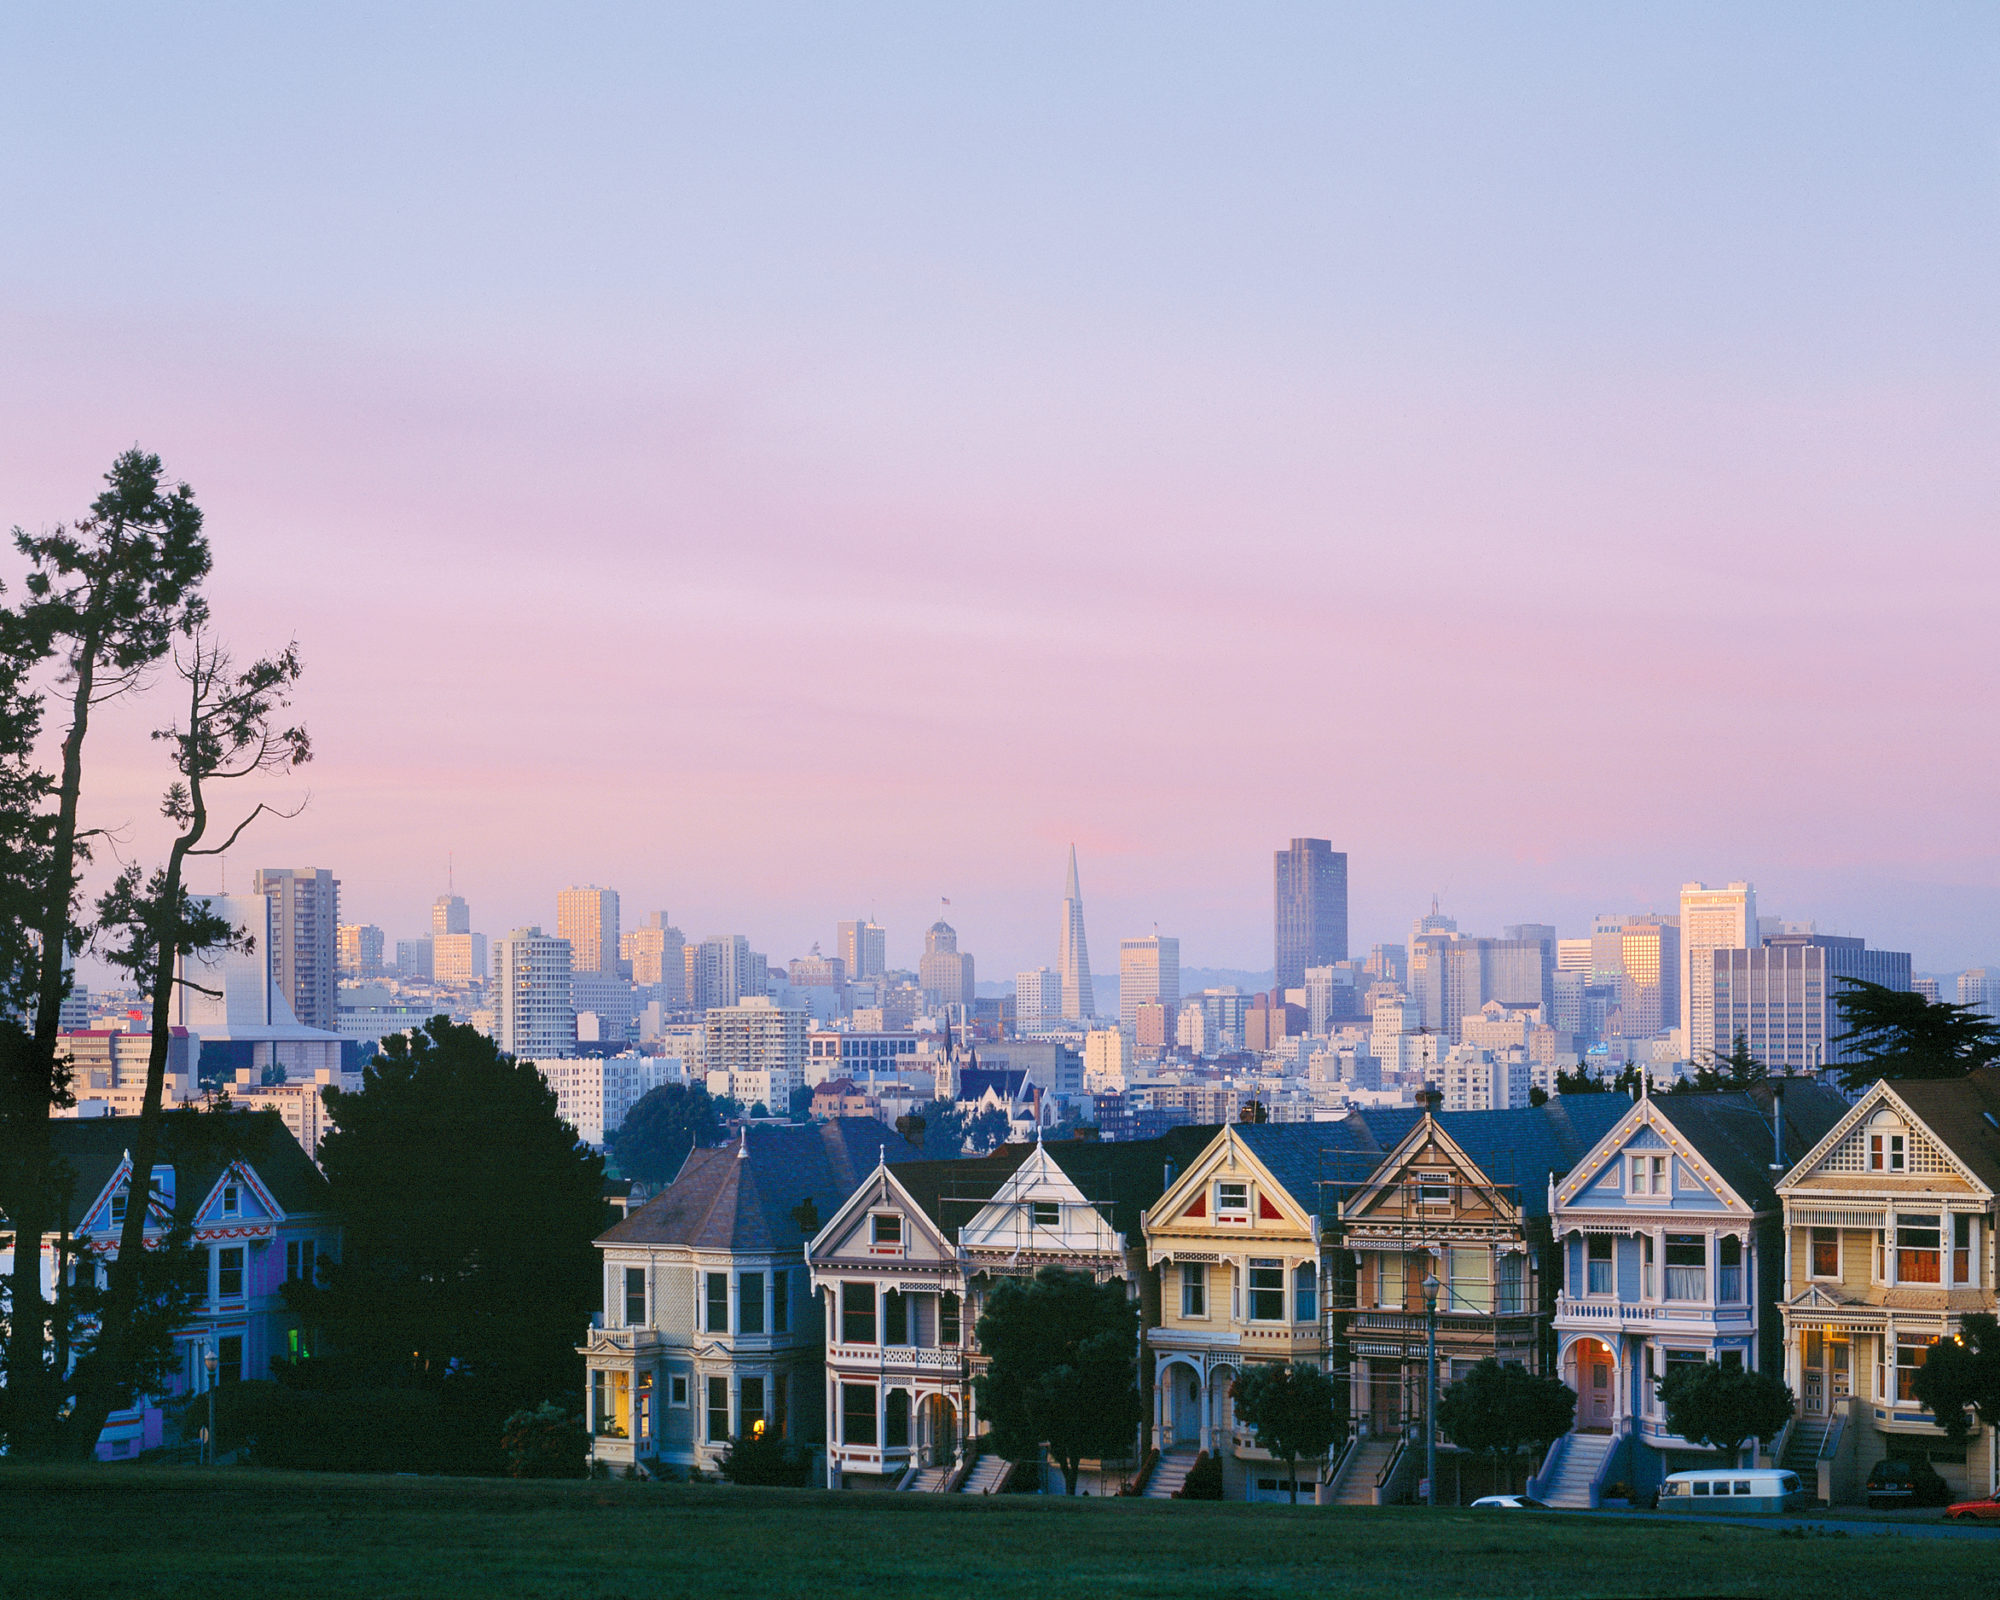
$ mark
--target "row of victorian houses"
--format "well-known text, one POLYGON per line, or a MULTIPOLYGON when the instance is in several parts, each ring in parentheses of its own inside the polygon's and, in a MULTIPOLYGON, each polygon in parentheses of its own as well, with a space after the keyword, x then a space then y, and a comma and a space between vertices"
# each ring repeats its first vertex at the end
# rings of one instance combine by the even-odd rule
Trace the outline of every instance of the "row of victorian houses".
POLYGON ((1357 1110, 1338 1122, 1181 1128, 1147 1142, 1011 1143, 980 1159, 927 1162, 890 1128, 858 1119, 744 1133, 734 1145, 692 1153, 674 1184, 601 1237, 606 1307, 584 1346, 594 1455, 614 1467, 714 1470, 733 1439, 774 1430, 813 1450, 828 1485, 992 1490, 1016 1469, 981 1451, 975 1324, 995 1285, 1052 1264, 1125 1283, 1141 1307, 1144 1422, 1126 1458, 1102 1463, 1091 1492, 1170 1493, 1204 1451, 1220 1464, 1229 1498, 1278 1497, 1284 1475, 1233 1415, 1228 1388, 1249 1363, 1305 1360, 1347 1381, 1351 1435, 1312 1470, 1322 1501, 1367 1504, 1408 1497, 1420 1467, 1432 1279, 1440 1387, 1488 1356, 1559 1376, 1577 1392, 1575 1430, 1551 1448, 1530 1487, 1556 1504, 1595 1505, 1610 1483, 1653 1488, 1668 1471, 1714 1458, 1666 1428, 1656 1384, 1679 1363, 1714 1362, 1782 1374, 1798 1413, 1767 1451, 1834 1500, 1851 1498, 1881 1455, 1923 1453, 1958 1487, 1988 1493, 1996 1480, 1993 1429, 1955 1447, 1917 1400, 1911 1382, 1930 1344, 1996 1303, 1994 1230, 2000 1183, 2000 1069, 1957 1081, 1877 1084, 1854 1103, 1810 1079, 1775 1080, 1744 1093, 1560 1096, 1534 1108, 1495 1111, 1357 1110))

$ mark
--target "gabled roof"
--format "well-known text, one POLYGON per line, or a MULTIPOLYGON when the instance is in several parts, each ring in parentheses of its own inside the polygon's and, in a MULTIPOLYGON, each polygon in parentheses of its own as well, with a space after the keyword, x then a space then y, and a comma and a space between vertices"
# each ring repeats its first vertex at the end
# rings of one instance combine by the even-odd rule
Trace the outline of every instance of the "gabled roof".
POLYGON ((1650 1103, 1678 1130, 1745 1204, 1757 1211, 1779 1205, 1774 1183, 1848 1114, 1849 1103, 1834 1090, 1812 1079, 1784 1079, 1784 1168, 1774 1173, 1772 1164, 1776 1149, 1771 1113, 1774 1095, 1769 1083, 1754 1085, 1751 1090, 1657 1095, 1650 1103))
POLYGON ((958 1102, 977 1102, 991 1089, 1003 1103, 1011 1104, 1032 1095, 1028 1072, 1024 1069, 967 1067, 960 1071, 958 1102))
POLYGON ((2000 1068, 1988 1067, 1951 1080, 1898 1080, 1889 1086, 1923 1125, 1990 1190, 2000 1193, 2000 1068))
POLYGON ((1128 1141, 1065 1140, 1044 1145, 1046 1152, 1129 1245, 1138 1242, 1143 1214, 1160 1198, 1171 1181, 1168 1166, 1176 1178, 1197 1160, 1220 1129, 1214 1125, 1183 1125, 1152 1139, 1128 1141))
POLYGON ((739 1142, 691 1153, 675 1180, 650 1202, 599 1236, 599 1244, 656 1244, 751 1253, 777 1253, 801 1249, 810 1234, 792 1213, 810 1199, 817 1216, 812 1233, 831 1216, 882 1160, 898 1167, 914 1163, 918 1152, 893 1129, 873 1119, 843 1118, 815 1124, 749 1129, 739 1142))
POLYGON ((1546 1215, 1549 1177, 1564 1177, 1633 1106, 1630 1097, 1614 1092, 1553 1097, 1540 1107, 1440 1113, 1436 1123, 1494 1185, 1510 1185, 1509 1196, 1523 1214, 1546 1215))
MULTIPOLYGON (((157 1163, 174 1167, 176 1206, 194 1207, 209 1197, 231 1161, 239 1161, 255 1172, 264 1189, 287 1216, 324 1212, 329 1206, 329 1185, 274 1110, 233 1112, 223 1128, 229 1135, 228 1146, 192 1136, 215 1131, 215 1126, 182 1120, 184 1112, 166 1116, 157 1163)), ((136 1116, 57 1118, 49 1124, 55 1159, 75 1175, 66 1192, 64 1218, 70 1229, 77 1229, 122 1166, 136 1139, 139 1121, 136 1116)))
POLYGON ((1241 1142, 1304 1210, 1331 1217, 1337 1200, 1366 1183, 1389 1150, 1394 1148, 1421 1119, 1421 1113, 1408 1107, 1353 1111, 1338 1121, 1279 1124, 1238 1124, 1234 1130, 1241 1142))

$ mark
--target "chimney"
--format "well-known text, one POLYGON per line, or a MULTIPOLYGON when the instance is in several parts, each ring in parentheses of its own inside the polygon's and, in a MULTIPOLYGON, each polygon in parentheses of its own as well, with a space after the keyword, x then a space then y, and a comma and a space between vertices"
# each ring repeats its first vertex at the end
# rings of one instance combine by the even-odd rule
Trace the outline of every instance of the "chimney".
POLYGON ((1786 1166, 1783 1136, 1784 1119, 1783 1112, 1784 1084, 1783 1076, 1770 1079, 1772 1094, 1772 1114, 1774 1141, 1774 1155, 1772 1166, 1773 1172, 1782 1172, 1786 1166))

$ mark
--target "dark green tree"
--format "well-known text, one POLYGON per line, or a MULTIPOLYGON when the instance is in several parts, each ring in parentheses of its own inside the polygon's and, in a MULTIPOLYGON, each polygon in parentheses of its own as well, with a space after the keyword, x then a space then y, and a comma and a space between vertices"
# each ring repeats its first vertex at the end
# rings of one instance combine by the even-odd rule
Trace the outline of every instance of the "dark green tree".
POLYGON ((980 1409, 991 1425, 993 1447, 1008 1459, 1027 1459, 1045 1447, 1064 1475, 1066 1494, 1074 1494, 1083 1458, 1128 1455, 1141 1414, 1136 1362, 1139 1309, 1119 1281, 1099 1283, 1090 1275, 1045 1266, 1030 1282, 1006 1278, 990 1296, 975 1335, 990 1365, 975 1381, 980 1409))
POLYGON ((813 1091, 810 1086, 800 1085, 791 1091, 788 1104, 788 1119, 796 1124, 811 1121, 811 1110, 813 1091))
POLYGON ((1247 1366, 1229 1388, 1238 1418, 1254 1430, 1262 1447, 1287 1464, 1291 1503, 1297 1504, 1297 1462, 1324 1458, 1335 1440, 1346 1431, 1346 1391, 1317 1369, 1305 1363, 1258 1363, 1247 1366))
POLYGON ((1848 1028, 1833 1043, 1847 1047, 1852 1059, 1836 1068, 1849 1089, 1858 1089, 1879 1079, 1950 1079, 2000 1059, 2000 1024, 1973 1007, 1929 1000, 1914 991, 1900 991, 1854 978, 1842 978, 1843 991, 1835 998, 1848 1028))
POLYGON ((1558 1069, 1555 1079, 1557 1095, 1565 1095, 1606 1092, 1607 1086, 1602 1078, 1590 1072, 1586 1066, 1580 1065, 1573 1070, 1558 1069))
POLYGON ((524 1407, 506 1418, 502 1426, 501 1447, 507 1461, 507 1475, 516 1478, 580 1478, 586 1476, 589 1442, 583 1420, 577 1413, 549 1401, 535 1407, 524 1407))
POLYGON ((813 1465, 812 1453, 793 1440, 779 1436, 773 1429, 760 1433, 732 1439, 727 1453, 719 1464, 721 1475, 731 1482, 745 1486, 804 1487, 809 1483, 813 1465))
POLYGON ((1735 1454, 1747 1438, 1766 1443, 1780 1432, 1793 1414, 1794 1398, 1788 1387, 1774 1375, 1712 1363, 1678 1366, 1656 1385, 1670 1430, 1689 1440, 1735 1454))
POLYGON ((1489 1455, 1510 1484, 1514 1458, 1525 1448, 1540 1453, 1571 1428, 1577 1394, 1556 1377, 1531 1375, 1518 1364, 1504 1364, 1491 1357, 1479 1361, 1464 1377, 1446 1386, 1437 1398, 1438 1427, 1456 1446, 1489 1455))
POLYGON ((367 1069, 361 1091, 327 1093, 330 1127, 319 1152, 343 1233, 340 1259, 323 1271, 323 1288, 287 1287, 297 1311, 322 1330, 326 1352, 281 1374, 298 1387, 431 1391, 453 1421, 440 1445, 457 1455, 427 1464, 496 1471, 503 1421, 522 1407, 572 1404, 584 1377, 576 1350, 602 1297, 594 1239, 605 1223, 602 1162, 557 1115, 555 1096, 531 1064, 515 1061, 477 1031, 439 1016, 408 1035, 391 1036, 367 1069))
POLYGON ((1006 1112, 996 1107, 974 1114, 966 1124, 966 1138, 975 1154, 986 1154, 1007 1141, 1012 1129, 1012 1123, 1006 1112))
MULTIPOLYGON (((175 630, 201 620, 200 586, 211 564, 200 511, 186 485, 165 488, 160 458, 135 449, 118 456, 87 516, 36 535, 15 528, 15 548, 30 563, 21 601, 0 629, 0 647, 9 654, 0 689, 17 697, 25 695, 25 675, 42 662, 53 662, 69 712, 56 774, 26 773, 27 794, 45 801, 22 840, 4 847, 12 869, 24 851, 37 870, 6 953, 29 962, 6 985, 31 996, 26 1033, 10 1025, 0 1047, 0 1209, 30 1248, 16 1249, 7 1295, 0 1432, 16 1458, 52 1457, 67 1447, 65 1378, 51 1366, 50 1305, 42 1295, 38 1241, 51 1233, 63 1179, 53 1160, 48 1119, 69 1100, 67 1059, 59 1047, 60 1007, 71 981, 62 956, 80 949, 90 933, 78 907, 81 874, 95 831, 80 825, 85 748, 94 709, 141 687, 149 668, 166 654, 175 630)), ((6 760, 18 717, 27 707, 18 699, 0 710, 0 761, 6 760)))
POLYGON ((939 1160, 956 1159, 964 1154, 967 1141, 966 1120, 953 1101, 939 1099, 918 1105, 909 1113, 897 1119, 896 1126, 907 1142, 919 1148, 926 1159, 939 1160))
POLYGON ((1969 1411, 1988 1426, 2000 1425, 2000 1321, 1986 1312, 1965 1315, 1959 1335, 1933 1342, 1914 1378, 1915 1393, 1954 1444, 1963 1444, 1970 1434, 1969 1411))
POLYGON ((617 1132, 610 1138, 610 1153, 625 1178, 652 1184, 670 1183, 677 1175, 691 1150, 716 1144, 721 1134, 721 1123, 715 1104, 702 1086, 669 1084, 651 1090, 634 1104, 617 1132))

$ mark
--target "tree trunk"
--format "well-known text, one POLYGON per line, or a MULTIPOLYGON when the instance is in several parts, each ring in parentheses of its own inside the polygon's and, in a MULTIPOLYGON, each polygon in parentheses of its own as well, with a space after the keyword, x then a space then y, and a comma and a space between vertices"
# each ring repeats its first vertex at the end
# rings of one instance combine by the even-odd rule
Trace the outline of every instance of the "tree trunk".
POLYGON ((99 641, 94 631, 83 636, 72 659, 75 675, 71 725, 63 742, 57 814, 51 842, 50 877, 37 932, 41 944, 35 1025, 9 1090, 13 1104, 0 1107, 7 1135, 3 1164, 10 1170, 6 1190, 0 1197, 15 1227, 14 1268, 10 1285, 10 1329, 5 1361, 9 1454, 22 1459, 43 1459, 55 1453, 65 1374, 52 1370, 46 1354, 51 1311, 41 1292, 40 1255, 58 1204, 51 1188, 53 1164, 51 1113, 63 1081, 58 1065, 61 1003, 65 988, 63 957, 72 927, 82 749, 88 727, 99 641))
POLYGON ((1288 1457, 1287 1462, 1290 1475, 1289 1482, 1290 1503, 1296 1507, 1298 1486, 1295 1457, 1288 1457))
POLYGON ((1065 1484, 1065 1495, 1073 1497, 1077 1492, 1077 1483, 1080 1472, 1080 1458, 1063 1458, 1058 1463, 1062 1472, 1065 1484))

